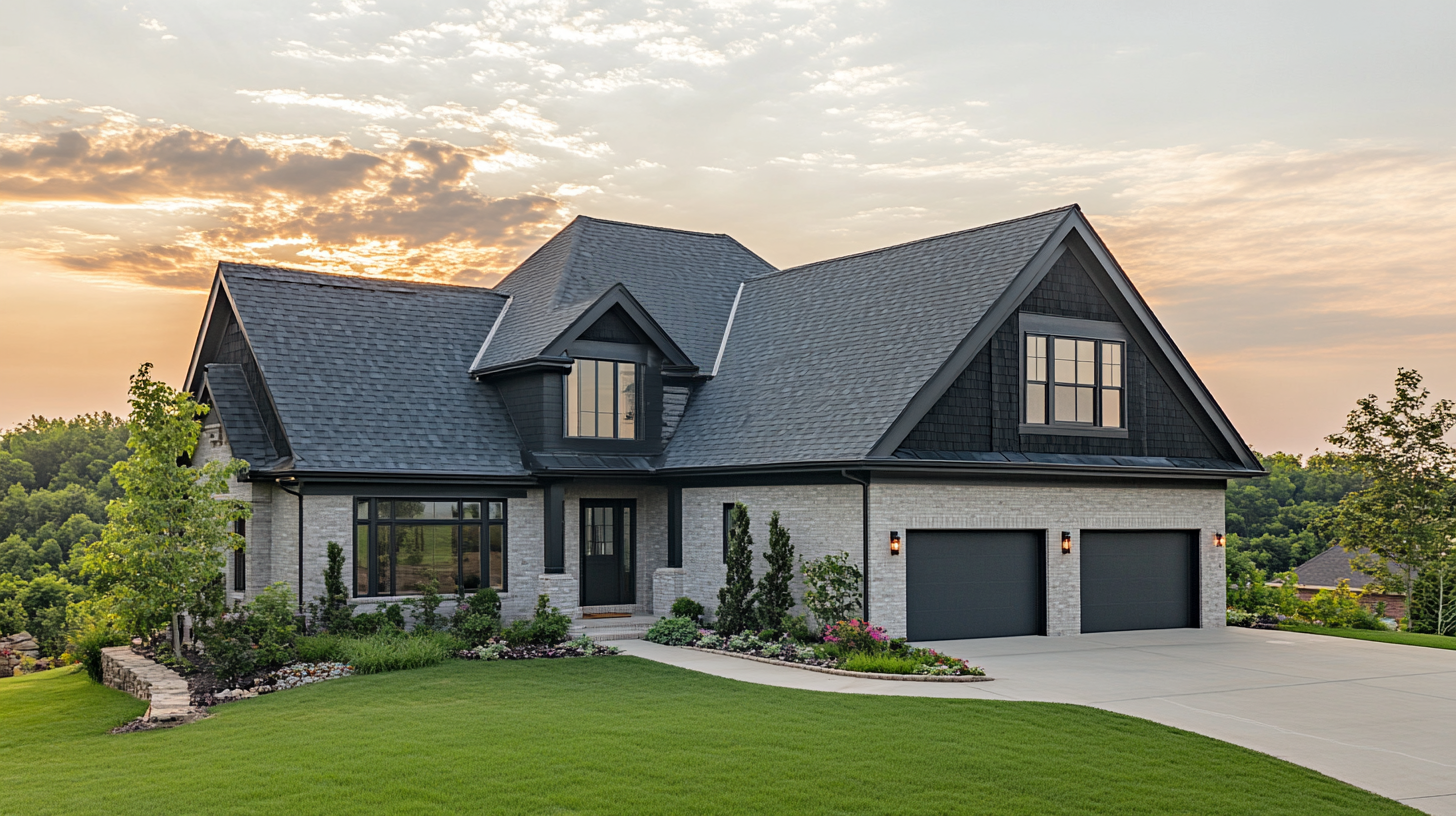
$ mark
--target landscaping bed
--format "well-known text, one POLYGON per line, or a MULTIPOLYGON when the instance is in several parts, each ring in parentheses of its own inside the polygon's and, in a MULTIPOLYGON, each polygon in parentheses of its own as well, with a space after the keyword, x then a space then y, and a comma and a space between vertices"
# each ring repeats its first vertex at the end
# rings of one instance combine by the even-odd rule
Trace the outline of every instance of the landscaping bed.
POLYGON ((963 675, 941 676, 918 674, 895 674, 851 671, 835 668, 830 665, 833 661, 796 662, 778 658, 770 658, 751 653, 741 653, 723 649, 711 649, 694 646, 684 646, 688 649, 750 660, 775 665, 782 665, 829 674, 880 680, 940 682, 985 682, 995 679, 984 675, 963 675))
POLYGON ((513 646, 502 640, 495 640, 474 648, 457 651, 454 656, 460 659, 471 660, 515 660, 610 656, 620 654, 620 650, 616 647, 597 644, 590 637, 584 636, 572 641, 554 645, 528 644, 513 646))

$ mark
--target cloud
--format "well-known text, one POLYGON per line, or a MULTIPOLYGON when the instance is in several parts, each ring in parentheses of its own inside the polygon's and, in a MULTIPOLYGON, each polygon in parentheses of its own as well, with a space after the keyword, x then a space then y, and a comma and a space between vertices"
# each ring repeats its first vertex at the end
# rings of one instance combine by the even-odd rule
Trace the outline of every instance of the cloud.
POLYGON ((353 99, 335 94, 311 94, 297 90, 274 89, 265 91, 238 90, 239 95, 253 97, 256 102, 265 102, 283 106, 293 105, 312 106, 360 115, 373 119, 421 118, 399 102, 378 95, 370 99, 353 99))
POLYGON ((892 65, 879 65, 837 69, 826 74, 815 72, 808 74, 811 78, 823 80, 810 87, 810 92, 850 96, 864 96, 876 94, 892 88, 909 84, 904 79, 888 75, 897 68, 892 65))
POLYGON ((360 274, 449 279, 467 266, 487 276, 509 270, 523 247, 533 246, 565 219, 558 199, 537 193, 492 198, 476 190, 470 177, 482 167, 516 160, 514 150, 504 145, 466 147, 435 139, 409 138, 383 149, 365 150, 338 139, 226 136, 189 128, 144 126, 115 111, 107 111, 100 122, 49 133, 0 135, 0 217, 39 213, 87 213, 138 226, 151 216, 170 225, 164 241, 135 237, 147 229, 53 230, 42 250, 35 236, 11 230, 7 244, 44 252, 49 261, 70 269, 164 286, 206 286, 213 262, 221 258, 267 263, 305 263, 315 268, 360 274), (96 249, 97 236, 112 237, 122 235, 116 246, 96 249))

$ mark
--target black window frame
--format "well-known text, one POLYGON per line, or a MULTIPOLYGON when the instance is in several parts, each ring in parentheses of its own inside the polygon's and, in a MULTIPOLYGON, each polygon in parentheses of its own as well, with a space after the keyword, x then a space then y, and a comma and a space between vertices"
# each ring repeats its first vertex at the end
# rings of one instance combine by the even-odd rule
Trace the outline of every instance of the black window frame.
MULTIPOLYGON (((480 586, 464 590, 468 595, 492 585, 493 575, 490 562, 492 529, 499 529, 501 545, 500 586, 493 588, 502 593, 508 592, 509 560, 509 501, 504 498, 399 497, 383 496, 372 497, 356 496, 354 500, 354 536, 351 560, 352 573, 350 581, 354 598, 414 597, 420 593, 399 593, 397 569, 390 569, 388 592, 380 592, 379 562, 380 528, 397 524, 463 528, 468 526, 479 528, 480 586), (397 518, 392 512, 388 518, 380 518, 380 505, 384 502, 394 502, 455 503, 456 509, 454 517, 446 519, 397 518), (363 551, 367 560, 366 591, 360 592, 358 562, 361 532, 368 536, 363 551), (462 517, 465 503, 480 503, 480 517, 473 519, 462 517), (500 518, 491 518, 492 504, 500 507, 500 518), (360 507, 367 507, 364 517, 360 517, 360 507)), ((460 586, 464 580, 464 552, 463 548, 456 552, 455 585, 460 586)), ((398 565, 397 539, 391 534, 389 538, 389 565, 398 565)))
MULTIPOLYGON (((563 421, 562 432, 565 439, 624 441, 628 442, 641 440, 643 432, 642 399, 644 367, 640 362, 606 357, 574 357, 572 371, 562 375, 563 421), (580 435, 579 403, 576 407, 571 404, 571 377, 578 372, 579 363, 607 363, 612 365, 613 378, 612 435, 580 435), (632 367, 633 375, 632 405, 633 431, 631 436, 621 436, 622 413, 620 409, 621 373, 624 367, 632 367), (577 433, 573 433, 573 420, 574 416, 576 427, 577 433)), ((599 423, 603 412, 595 411, 599 423)))
POLYGON ((234 533, 245 539, 244 547, 233 551, 233 592, 246 592, 246 520, 237 518, 234 522, 234 533))
POLYGON ((1063 435, 1127 438, 1129 421, 1129 358, 1132 347, 1131 339, 1122 324, 1035 314, 1020 314, 1019 345, 1018 430, 1020 434, 1063 435), (1094 343, 1095 354, 1093 362, 1094 382, 1090 387, 1093 393, 1093 422, 1056 421, 1055 378, 1056 342, 1058 340, 1085 341, 1094 343), (1028 370, 1029 346, 1032 338, 1046 338, 1046 371, 1044 380, 1032 381, 1028 370), (1120 383, 1115 385, 1104 384, 1104 348, 1114 344, 1121 350, 1120 383), (1117 426, 1103 425, 1104 391, 1118 391, 1119 414, 1117 426), (1031 385, 1043 387, 1044 423, 1028 422, 1031 405, 1031 385))
POLYGON ((723 507, 722 546, 722 558, 725 565, 728 561, 728 557, 730 542, 730 533, 732 525, 732 513, 737 503, 735 502, 724 502, 723 507))

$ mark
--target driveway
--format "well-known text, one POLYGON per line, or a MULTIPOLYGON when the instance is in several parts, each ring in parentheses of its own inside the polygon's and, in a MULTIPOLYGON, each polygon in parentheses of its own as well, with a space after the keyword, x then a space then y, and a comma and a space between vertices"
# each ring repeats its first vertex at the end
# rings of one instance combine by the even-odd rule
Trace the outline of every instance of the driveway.
POLYGON ((1088 705, 1163 723, 1265 752, 1432 813, 1456 816, 1456 652, 1301 634, 1230 628, 1115 633, 1054 638, 1035 637, 950 641, 922 644, 985 666, 993 683, 943 684, 861 680, 780 667, 636 641, 621 644, 627 652, 692 669, 753 682, 824 691, 957 698, 1048 701, 1088 705))

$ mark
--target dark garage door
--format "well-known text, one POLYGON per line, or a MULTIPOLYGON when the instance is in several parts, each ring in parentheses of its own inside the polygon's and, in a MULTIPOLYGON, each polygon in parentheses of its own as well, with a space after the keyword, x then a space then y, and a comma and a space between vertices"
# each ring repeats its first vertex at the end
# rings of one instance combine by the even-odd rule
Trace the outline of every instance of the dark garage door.
POLYGON ((1044 583, 1043 572, 1045 532, 1039 531, 909 531, 905 544, 907 578, 906 596, 908 637, 917 641, 1044 634, 1044 583))
POLYGON ((1193 534, 1185 531, 1082 531, 1081 536, 1081 629, 1084 633, 1196 626, 1196 564, 1193 534))

